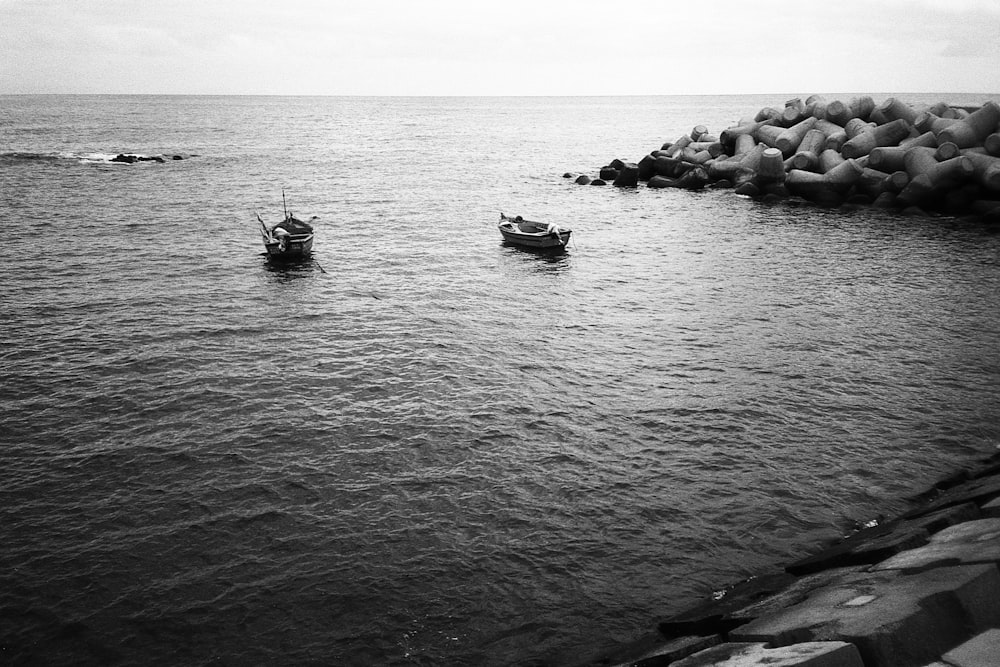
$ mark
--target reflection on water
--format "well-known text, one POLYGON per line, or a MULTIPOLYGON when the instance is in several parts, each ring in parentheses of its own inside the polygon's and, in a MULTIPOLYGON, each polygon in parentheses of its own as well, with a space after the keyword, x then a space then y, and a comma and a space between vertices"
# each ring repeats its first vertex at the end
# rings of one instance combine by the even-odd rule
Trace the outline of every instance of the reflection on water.
POLYGON ((264 260, 263 265, 266 272, 279 284, 325 272, 321 265, 312 256, 290 259, 277 259, 266 255, 266 253, 260 253, 264 260))
POLYGON ((546 272, 562 272, 572 267, 572 257, 565 247, 547 248, 533 248, 502 242, 504 259, 509 260, 512 264, 519 263, 530 268, 535 271, 546 272))

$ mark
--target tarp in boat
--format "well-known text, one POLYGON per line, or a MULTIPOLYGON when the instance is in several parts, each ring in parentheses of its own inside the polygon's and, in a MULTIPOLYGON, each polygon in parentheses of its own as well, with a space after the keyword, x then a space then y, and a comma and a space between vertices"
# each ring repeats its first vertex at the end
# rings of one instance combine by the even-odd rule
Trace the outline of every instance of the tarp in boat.
POLYGON ((275 225, 275 229, 282 228, 286 230, 291 234, 308 234, 313 232, 313 228, 307 223, 291 216, 289 216, 282 222, 275 225))

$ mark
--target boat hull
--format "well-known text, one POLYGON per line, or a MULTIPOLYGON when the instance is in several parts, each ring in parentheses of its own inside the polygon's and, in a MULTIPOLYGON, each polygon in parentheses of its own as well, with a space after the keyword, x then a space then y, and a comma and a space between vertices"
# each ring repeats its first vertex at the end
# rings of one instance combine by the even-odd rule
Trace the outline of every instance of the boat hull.
POLYGON ((310 255, 312 250, 314 237, 312 234, 304 237, 293 236, 286 244, 283 250, 279 241, 270 241, 264 240, 264 244, 267 254, 270 259, 295 259, 305 257, 310 255))
POLYGON ((565 247, 569 240, 571 235, 571 230, 560 230, 558 234, 548 233, 530 233, 513 230, 511 225, 500 225, 499 230, 504 240, 509 243, 532 248, 561 248, 565 247))

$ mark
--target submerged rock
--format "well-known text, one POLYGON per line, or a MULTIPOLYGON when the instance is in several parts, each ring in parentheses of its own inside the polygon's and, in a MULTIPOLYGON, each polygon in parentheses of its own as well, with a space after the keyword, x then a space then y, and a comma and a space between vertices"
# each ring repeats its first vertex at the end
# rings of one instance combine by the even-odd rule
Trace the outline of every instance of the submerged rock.
MULTIPOLYGON (((112 162, 132 164, 138 162, 153 162, 164 163, 165 159, 160 156, 148 156, 132 154, 119 154, 108 161, 112 162)), ((175 155, 173 159, 184 159, 175 155)))

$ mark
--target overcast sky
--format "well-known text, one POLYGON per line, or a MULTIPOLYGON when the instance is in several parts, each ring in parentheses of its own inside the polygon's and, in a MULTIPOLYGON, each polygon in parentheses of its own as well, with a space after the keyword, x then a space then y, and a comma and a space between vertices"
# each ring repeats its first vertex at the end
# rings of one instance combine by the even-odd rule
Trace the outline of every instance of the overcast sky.
POLYGON ((1000 0, 678 0, 173 0, 0 0, 0 93, 314 94, 319 95, 564 95, 804 93, 1000 92, 1000 0))

